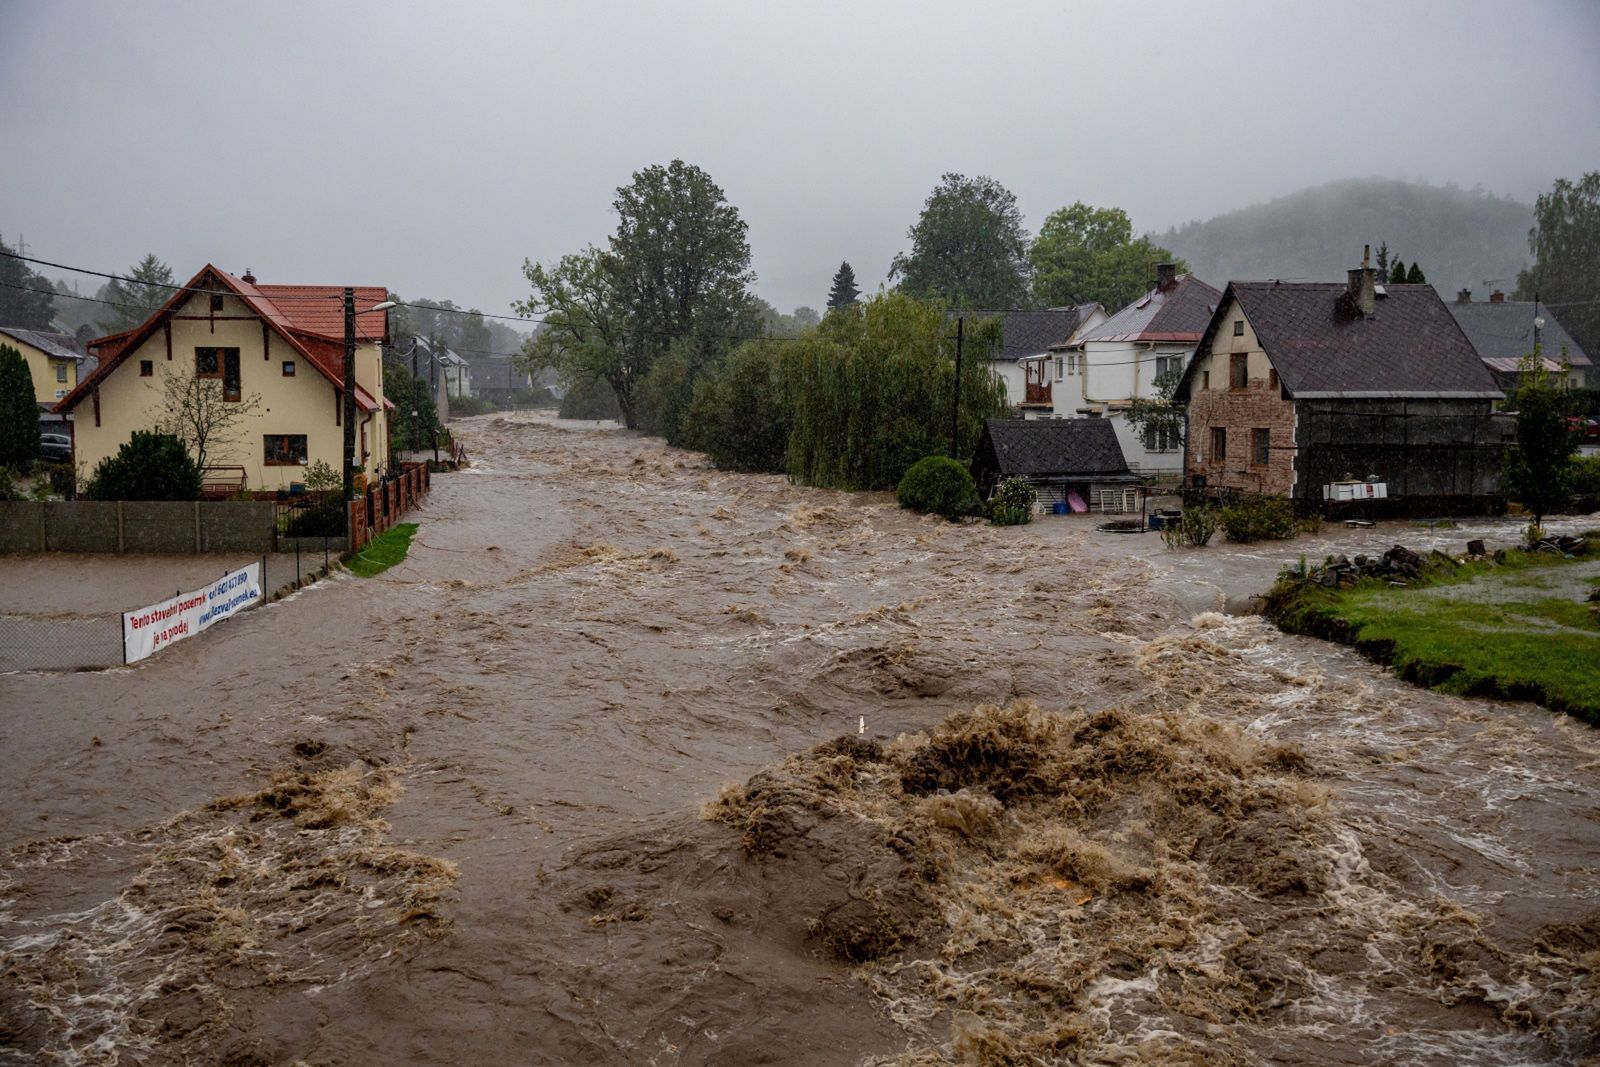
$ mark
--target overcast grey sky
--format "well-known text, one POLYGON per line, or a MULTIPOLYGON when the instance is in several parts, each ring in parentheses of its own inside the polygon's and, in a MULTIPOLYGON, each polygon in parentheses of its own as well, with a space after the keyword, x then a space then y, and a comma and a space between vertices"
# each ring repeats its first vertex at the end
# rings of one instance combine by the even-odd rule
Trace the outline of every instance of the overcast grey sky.
POLYGON ((679 157, 706 168, 748 221, 760 293, 782 309, 821 304, 838 261, 850 260, 864 289, 875 289, 942 171, 992 175, 1016 194, 1032 231, 1050 210, 1077 200, 1126 208, 1141 232, 1215 214, 1335 178, 1376 175, 1455 183, 1530 200, 1555 178, 1600 168, 1600 2, 1568 2, 1074 3, 817 2, 507 3, 100 2, 0 0, 0 234, 45 259, 118 271, 152 250, 185 278, 206 262, 273 282, 384 284, 408 297, 446 298, 501 313, 527 292, 519 266, 603 241, 612 230, 611 197, 638 167, 679 157))

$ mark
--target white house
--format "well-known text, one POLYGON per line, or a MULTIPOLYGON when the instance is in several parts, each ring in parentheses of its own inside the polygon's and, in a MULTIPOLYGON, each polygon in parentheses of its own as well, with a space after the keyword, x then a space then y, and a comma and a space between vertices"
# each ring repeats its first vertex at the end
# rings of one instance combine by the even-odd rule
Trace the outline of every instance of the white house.
POLYGON ((1137 436, 1124 417, 1134 399, 1157 399, 1156 380, 1164 374, 1180 375, 1187 366, 1222 294, 1191 274, 1177 275, 1173 264, 1159 264, 1156 286, 1131 304, 1097 324, 1081 330, 1073 340, 1053 347, 1047 355, 1054 378, 1052 413, 1057 418, 1105 417, 1111 421, 1130 468, 1141 475, 1181 475, 1183 470, 1183 442, 1180 434, 1156 431, 1137 436))
POLYGON ((1001 320, 1002 346, 990 357, 989 366, 1005 383, 1007 400, 1026 418, 1048 417, 1052 409, 1051 386, 1048 373, 1039 365, 1047 356, 1052 346, 1068 343, 1084 331, 1104 321, 1107 314, 1099 303, 1037 311, 1010 311, 991 316, 1001 320))

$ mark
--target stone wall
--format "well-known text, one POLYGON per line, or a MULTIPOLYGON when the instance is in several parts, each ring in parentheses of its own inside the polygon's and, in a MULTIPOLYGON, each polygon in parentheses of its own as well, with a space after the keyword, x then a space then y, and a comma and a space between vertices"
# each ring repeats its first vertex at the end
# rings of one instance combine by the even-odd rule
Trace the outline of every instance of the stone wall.
POLYGON ((1282 396, 1281 389, 1267 377, 1250 379, 1247 388, 1194 390, 1189 404, 1185 461, 1186 481, 1193 485, 1202 477, 1207 490, 1226 489, 1249 493, 1288 495, 1296 484, 1295 413, 1293 404, 1282 396), (1253 463, 1252 432, 1255 428, 1269 430, 1269 462, 1264 466, 1253 463), (1219 461, 1212 453, 1212 429, 1220 426, 1227 430, 1226 457, 1219 461))
POLYGON ((274 549, 275 505, 268 501, 60 501, 52 502, 0 502, 0 553, 66 552, 175 554, 227 552, 271 553, 274 549))

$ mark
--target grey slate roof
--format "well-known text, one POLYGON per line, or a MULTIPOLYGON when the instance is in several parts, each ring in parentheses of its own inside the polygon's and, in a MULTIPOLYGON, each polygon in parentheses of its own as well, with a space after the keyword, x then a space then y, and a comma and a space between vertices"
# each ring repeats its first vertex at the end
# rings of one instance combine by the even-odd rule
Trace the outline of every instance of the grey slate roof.
POLYGON ((1111 341, 1188 342, 1196 341, 1209 322, 1221 296, 1219 291, 1190 273, 1179 277, 1169 290, 1153 288, 1082 337, 1080 341, 1111 341))
POLYGON ((5 326, 0 326, 0 333, 24 342, 55 358, 68 359, 80 362, 90 358, 86 350, 74 335, 69 334, 41 331, 5 326))
POLYGON ((1085 480, 1136 480, 1126 463, 1110 421, 1099 418, 1029 420, 1013 419, 987 419, 979 453, 980 461, 989 459, 1002 476, 1081 478, 1085 480))
POLYGON ((1478 302, 1464 303, 1457 301, 1446 305, 1453 317, 1484 360, 1515 360, 1532 352, 1534 341, 1534 318, 1543 317, 1544 325, 1541 331, 1542 351, 1545 356, 1559 361, 1564 347, 1568 359, 1573 366, 1591 366, 1591 360, 1569 335, 1549 309, 1528 301, 1478 302))
MULTIPOLYGON (((1265 282, 1231 282, 1199 346, 1205 352, 1221 322, 1229 296, 1237 300, 1285 388, 1293 397, 1431 397, 1500 398, 1502 394, 1476 351, 1430 285, 1388 285, 1376 300, 1373 318, 1364 318, 1351 306, 1346 284, 1265 282)), ((1179 391, 1184 397, 1197 360, 1192 362, 1179 391)))
POLYGON ((991 314, 982 314, 981 318, 1000 318, 1002 333, 1002 348, 994 357, 995 361, 1013 362, 1026 356, 1045 353, 1051 346, 1067 341, 1082 319, 1082 309, 1078 307, 1037 311, 1008 311, 991 314))

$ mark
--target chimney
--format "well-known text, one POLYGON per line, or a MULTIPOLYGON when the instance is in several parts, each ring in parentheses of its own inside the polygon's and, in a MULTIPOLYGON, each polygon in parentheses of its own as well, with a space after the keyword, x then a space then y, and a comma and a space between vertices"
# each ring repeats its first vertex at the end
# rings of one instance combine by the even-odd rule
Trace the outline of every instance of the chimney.
POLYGON ((1156 287, 1159 292, 1166 292, 1172 289, 1176 283, 1176 270, 1175 263, 1159 263, 1156 268, 1157 274, 1157 283, 1156 287))
POLYGON ((1492 293, 1489 299, 1491 303, 1503 303, 1505 299, 1505 294, 1496 288, 1492 293))
POLYGON ((253 273, 251 268, 247 268, 245 273, 241 276, 241 280, 248 284, 254 285, 257 280, 253 273))
POLYGON ((1472 293, 1470 289, 1464 288, 1458 292, 1457 302, 1462 304, 1471 303, 1472 297, 1472 293))
POLYGON ((1375 310, 1376 291, 1375 286, 1375 271, 1370 265, 1370 245, 1365 245, 1362 266, 1348 271, 1347 294, 1352 304, 1364 318, 1371 318, 1375 310))

